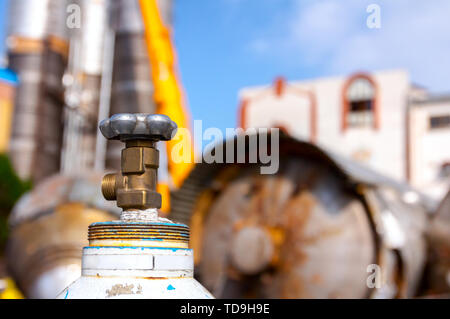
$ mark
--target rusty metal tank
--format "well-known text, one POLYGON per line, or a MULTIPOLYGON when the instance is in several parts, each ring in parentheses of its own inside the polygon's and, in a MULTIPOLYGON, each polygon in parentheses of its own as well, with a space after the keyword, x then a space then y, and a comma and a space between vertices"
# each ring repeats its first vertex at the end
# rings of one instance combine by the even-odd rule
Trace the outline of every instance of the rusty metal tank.
MULTIPOLYGON (((329 153, 314 145, 281 134, 279 147, 280 157, 279 171, 273 175, 261 175, 259 169, 264 164, 227 164, 224 156, 223 164, 198 164, 179 191, 172 195, 171 219, 191 225, 191 246, 194 250, 197 273, 199 281, 218 298, 403 298, 417 296, 426 259, 426 244, 424 237, 429 212, 435 204, 408 187, 394 182, 350 161, 329 153), (379 281, 373 282, 375 272, 379 281)), ((236 138, 224 143, 225 150, 232 148, 236 155, 236 138)), ((247 140, 247 159, 258 152, 258 148, 250 148, 247 140)))
MULTIPOLYGON (((116 0, 111 7, 111 24, 116 33, 113 76, 112 82, 111 103, 111 107, 110 114, 129 113, 155 113, 156 109, 153 100, 153 86, 151 78, 151 73, 150 64, 145 41, 145 33, 138 0, 116 0)), ((108 141, 106 168, 120 169, 120 153, 121 145, 115 141, 108 141)), ((173 0, 159 0, 158 3, 162 19, 170 26, 172 23, 172 12, 173 0)))
POLYGON ((24 195, 14 208, 9 220, 10 232, 6 250, 7 263, 9 271, 20 288, 27 298, 54 298, 69 284, 78 278, 81 272, 81 257, 82 247, 87 246, 87 228, 91 223, 110 220, 119 214, 117 208, 104 200, 99 190, 102 176, 97 174, 79 175, 69 176, 55 175, 37 186, 32 192, 24 195))
POLYGON ((426 234, 430 244, 430 254, 429 265, 427 271, 427 287, 428 293, 435 296, 440 295, 446 295, 448 299, 450 296, 450 191, 443 200, 436 211, 435 215, 433 216, 429 227, 426 234))

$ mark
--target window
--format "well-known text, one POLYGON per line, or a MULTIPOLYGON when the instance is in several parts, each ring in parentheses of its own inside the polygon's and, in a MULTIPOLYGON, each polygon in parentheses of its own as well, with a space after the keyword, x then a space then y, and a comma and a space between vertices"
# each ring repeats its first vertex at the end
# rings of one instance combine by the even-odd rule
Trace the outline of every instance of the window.
POLYGON ((441 165, 438 174, 438 178, 442 180, 446 180, 450 178, 450 162, 446 162, 441 165))
POLYGON ((347 111, 345 117, 346 127, 373 127, 375 123, 374 113, 375 101, 375 87, 369 79, 365 77, 357 77, 350 82, 345 93, 346 109, 347 111))
POLYGON ((429 125, 430 129, 450 128, 450 115, 442 115, 440 116, 431 116, 429 119, 429 125))

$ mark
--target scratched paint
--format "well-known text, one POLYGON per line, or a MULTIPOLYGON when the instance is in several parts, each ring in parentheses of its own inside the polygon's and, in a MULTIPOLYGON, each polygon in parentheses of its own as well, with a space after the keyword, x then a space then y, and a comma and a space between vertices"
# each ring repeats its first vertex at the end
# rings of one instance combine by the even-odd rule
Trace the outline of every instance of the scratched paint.
POLYGON ((142 287, 143 286, 139 285, 135 288, 134 284, 116 284, 111 287, 111 288, 106 290, 106 297, 109 298, 117 296, 124 295, 142 294, 142 287))

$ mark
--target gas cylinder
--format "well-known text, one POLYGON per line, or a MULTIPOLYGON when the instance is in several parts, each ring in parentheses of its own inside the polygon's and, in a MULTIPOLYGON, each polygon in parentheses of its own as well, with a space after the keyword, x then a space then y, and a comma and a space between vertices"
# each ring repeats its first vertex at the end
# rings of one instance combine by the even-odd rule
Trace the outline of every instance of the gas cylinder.
POLYGON ((189 247, 189 228, 185 225, 175 223, 158 215, 158 210, 161 206, 161 195, 156 192, 157 171, 159 164, 159 154, 155 142, 171 140, 177 129, 176 124, 165 115, 129 114, 118 114, 101 122, 100 129, 103 135, 110 140, 120 140, 127 145, 122 152, 121 173, 105 175, 102 184, 102 193, 107 200, 116 200, 118 207, 122 208, 120 220, 90 224, 88 233, 89 245, 83 249, 81 277, 64 290, 57 298, 62 299, 103 299, 118 298, 122 299, 137 298, 150 299, 193 298, 200 299, 213 297, 193 276, 193 252, 189 247))

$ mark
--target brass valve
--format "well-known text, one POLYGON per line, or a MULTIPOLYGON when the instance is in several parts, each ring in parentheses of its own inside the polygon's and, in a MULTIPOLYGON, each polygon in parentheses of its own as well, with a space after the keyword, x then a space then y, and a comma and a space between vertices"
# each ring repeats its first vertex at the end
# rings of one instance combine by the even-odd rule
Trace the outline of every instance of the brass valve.
POLYGON ((168 117, 164 115, 132 114, 117 114, 105 120, 100 123, 100 129, 105 138, 112 140, 119 140, 125 143, 125 149, 122 150, 121 167, 121 173, 109 174, 104 177, 102 183, 102 193, 106 200, 117 200, 117 206, 124 210, 137 209, 143 210, 151 208, 161 208, 161 195, 156 192, 157 180, 157 170, 159 166, 159 152, 156 148, 157 141, 168 141, 172 139, 177 130, 177 125, 168 117))

